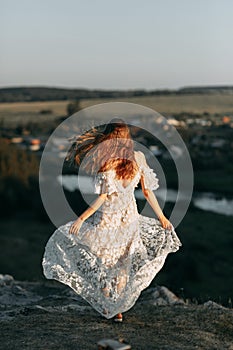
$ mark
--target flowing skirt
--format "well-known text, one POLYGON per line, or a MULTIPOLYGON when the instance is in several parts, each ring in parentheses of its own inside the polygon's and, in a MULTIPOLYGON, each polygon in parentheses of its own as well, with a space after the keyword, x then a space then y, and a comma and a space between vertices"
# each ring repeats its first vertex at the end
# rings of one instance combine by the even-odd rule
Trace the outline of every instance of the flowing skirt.
POLYGON ((168 230, 163 228, 158 220, 154 218, 150 218, 139 214, 137 220, 131 223, 129 227, 125 226, 123 231, 118 231, 111 235, 111 233, 106 227, 101 230, 95 226, 94 222, 92 217, 88 218, 83 224, 77 236, 69 233, 69 229, 73 222, 72 221, 58 228, 49 239, 45 248, 42 264, 45 277, 49 279, 54 279, 69 286, 77 293, 85 299, 90 305, 102 315, 108 319, 128 310, 134 305, 142 290, 148 286, 162 267, 168 254, 177 251, 181 245, 181 243, 174 229, 168 230))

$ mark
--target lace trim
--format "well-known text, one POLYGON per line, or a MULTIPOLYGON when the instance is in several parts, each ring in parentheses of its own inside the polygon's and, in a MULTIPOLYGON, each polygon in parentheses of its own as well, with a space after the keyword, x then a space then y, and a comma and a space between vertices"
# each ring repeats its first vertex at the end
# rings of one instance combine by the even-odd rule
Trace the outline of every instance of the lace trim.
POLYGON ((109 195, 110 195, 115 192, 117 192, 117 188, 116 188, 112 174, 112 171, 107 171, 109 172, 102 172, 98 173, 95 177, 94 184, 94 193, 98 194, 102 194, 106 193, 109 195))
POLYGON ((158 183, 159 181, 156 174, 154 173, 153 169, 149 168, 149 166, 145 166, 144 164, 144 166, 140 166, 141 172, 143 174, 144 178, 144 185, 146 189, 155 190, 159 188, 159 184, 158 183))
POLYGON ((144 185, 146 189, 155 190, 159 188, 159 184, 158 183, 159 181, 156 174, 153 169, 148 166, 150 165, 148 165, 144 154, 140 151, 136 151, 135 154, 135 158, 140 169, 141 174, 144 176, 144 185))

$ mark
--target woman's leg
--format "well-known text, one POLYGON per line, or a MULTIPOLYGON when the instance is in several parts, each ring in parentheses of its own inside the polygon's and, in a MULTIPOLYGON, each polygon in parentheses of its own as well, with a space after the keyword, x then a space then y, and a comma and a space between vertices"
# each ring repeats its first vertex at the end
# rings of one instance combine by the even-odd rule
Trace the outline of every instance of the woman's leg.
POLYGON ((125 287, 127 283, 127 275, 125 269, 123 269, 119 272, 121 273, 117 276, 117 291, 119 295, 123 290, 125 287))

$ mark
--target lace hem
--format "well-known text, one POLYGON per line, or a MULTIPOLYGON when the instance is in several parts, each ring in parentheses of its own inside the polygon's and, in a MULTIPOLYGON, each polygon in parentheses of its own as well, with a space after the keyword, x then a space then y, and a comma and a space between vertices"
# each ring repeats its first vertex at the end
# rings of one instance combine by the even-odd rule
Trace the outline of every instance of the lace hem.
POLYGON ((139 219, 140 235, 137 240, 136 234, 130 245, 125 251, 116 251, 112 250, 111 254, 116 254, 115 262, 112 258, 108 261, 108 256, 102 257, 97 255, 86 246, 81 244, 70 235, 66 234, 70 223, 59 228, 55 232, 49 240, 46 246, 42 264, 45 277, 49 279, 55 279, 69 286, 87 301, 100 313, 106 318, 110 318, 120 312, 125 312, 133 306, 138 298, 142 290, 148 286, 162 267, 168 254, 177 251, 181 245, 181 243, 174 230, 170 231, 164 230, 156 219, 140 216, 139 219))

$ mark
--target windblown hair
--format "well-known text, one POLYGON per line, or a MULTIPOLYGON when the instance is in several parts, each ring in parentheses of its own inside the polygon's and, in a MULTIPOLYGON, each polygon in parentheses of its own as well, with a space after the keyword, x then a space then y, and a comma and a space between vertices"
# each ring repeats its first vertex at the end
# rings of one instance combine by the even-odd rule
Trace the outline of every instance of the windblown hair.
POLYGON ((134 155, 134 144, 131 138, 129 129, 123 120, 114 118, 110 123, 98 128, 93 128, 78 136, 67 158, 72 160, 74 164, 79 165, 82 163, 82 166, 85 171, 93 174, 99 172, 111 170, 115 170, 117 179, 131 179, 136 175, 138 168, 134 155))

